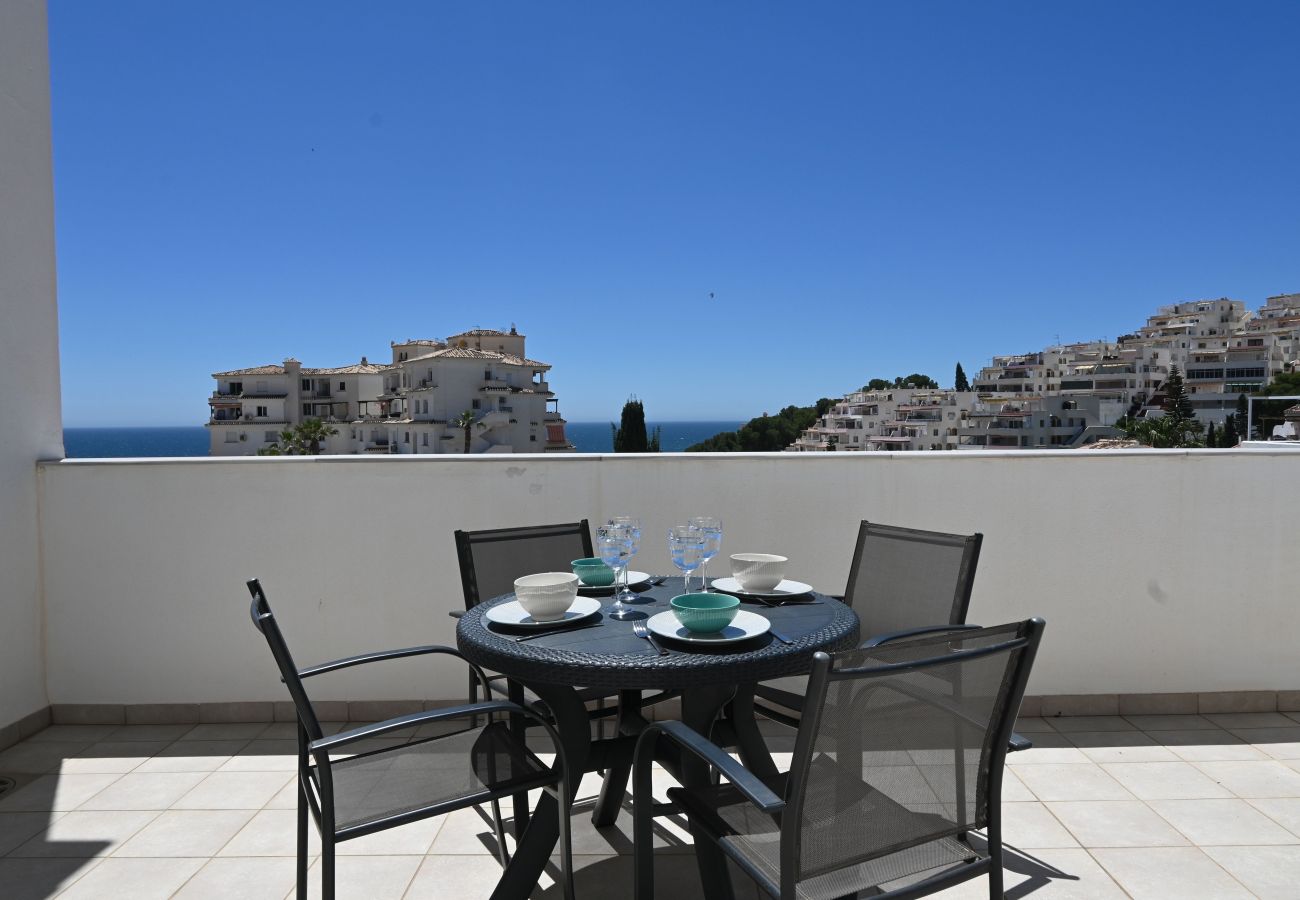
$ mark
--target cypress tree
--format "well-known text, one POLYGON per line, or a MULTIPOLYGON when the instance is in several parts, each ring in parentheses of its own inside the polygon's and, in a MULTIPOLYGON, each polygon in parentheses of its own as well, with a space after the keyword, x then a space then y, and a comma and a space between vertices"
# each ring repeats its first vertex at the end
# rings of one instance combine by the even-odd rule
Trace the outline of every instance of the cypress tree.
POLYGON ((1196 417, 1184 383, 1182 375, 1177 366, 1171 366, 1170 373, 1164 385, 1165 399, 1164 408, 1167 413, 1183 420, 1190 420, 1196 417))
POLYGON ((1235 447, 1240 439, 1239 434, 1235 426, 1236 416, 1229 415, 1226 419, 1219 438, 1219 446, 1227 448, 1235 447))
POLYGON ((960 362, 956 363, 954 390, 961 392, 966 392, 970 391, 970 384, 966 375, 960 362))
POLYGON ((643 403, 633 396, 624 405, 621 416, 621 425, 617 427, 610 425, 614 432, 613 448, 615 453, 628 453, 649 452, 650 446, 646 429, 643 403))
POLYGON ((1205 446, 1208 448, 1214 448, 1218 446, 1217 442, 1218 438, 1214 424, 1210 423, 1207 427, 1205 438, 1205 446))

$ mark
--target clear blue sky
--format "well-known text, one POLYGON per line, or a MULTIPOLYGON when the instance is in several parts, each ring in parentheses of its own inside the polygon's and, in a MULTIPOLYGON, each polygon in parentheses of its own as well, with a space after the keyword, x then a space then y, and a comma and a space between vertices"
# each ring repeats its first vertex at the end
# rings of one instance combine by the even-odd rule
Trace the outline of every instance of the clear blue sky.
POLYGON ((923 371, 950 385, 957 360, 971 374, 992 355, 1126 332, 1163 302, 1228 295, 1258 306, 1267 294, 1300 290, 1300 3, 881 3, 205 2, 49 0, 64 402, 67 425, 201 424, 214 371, 296 357, 313 366, 387 357, 389 341, 518 323, 533 357, 553 363, 552 384, 570 421, 614 419, 629 393, 641 396, 651 419, 742 418, 854 389, 869 379, 923 371))

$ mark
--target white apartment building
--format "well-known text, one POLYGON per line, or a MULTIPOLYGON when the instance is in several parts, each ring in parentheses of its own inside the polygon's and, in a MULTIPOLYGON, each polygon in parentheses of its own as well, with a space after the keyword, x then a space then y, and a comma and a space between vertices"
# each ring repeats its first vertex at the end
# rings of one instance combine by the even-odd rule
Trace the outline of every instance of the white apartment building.
POLYGON ((954 449, 957 443, 958 429, 966 414, 978 401, 976 393, 911 388, 853 392, 847 395, 788 447, 788 452, 826 452, 830 450, 856 452, 888 450, 897 451, 954 449))
POLYGON ((968 412, 966 421, 959 427, 957 447, 964 450, 1013 449, 1063 449, 1080 447, 1102 438, 1122 437, 1122 433, 1113 427, 1097 424, 1100 420, 1109 416, 1103 412, 1103 406, 1110 401, 1088 396, 1070 397, 1058 395, 1046 397, 1029 397, 1011 400, 981 402, 968 412))
POLYGON ((446 340, 411 340, 391 343, 392 363, 377 365, 364 358, 357 365, 335 368, 304 368, 296 361, 213 374, 218 386, 209 401, 212 410, 209 424, 212 455, 251 455, 279 440, 279 432, 310 418, 320 418, 338 431, 323 442, 322 453, 463 453, 466 429, 454 423, 465 413, 470 413, 469 434, 471 453, 564 452, 574 450, 564 435, 565 424, 545 377, 551 365, 525 358, 525 337, 512 328, 510 332, 476 329, 451 336, 446 340))

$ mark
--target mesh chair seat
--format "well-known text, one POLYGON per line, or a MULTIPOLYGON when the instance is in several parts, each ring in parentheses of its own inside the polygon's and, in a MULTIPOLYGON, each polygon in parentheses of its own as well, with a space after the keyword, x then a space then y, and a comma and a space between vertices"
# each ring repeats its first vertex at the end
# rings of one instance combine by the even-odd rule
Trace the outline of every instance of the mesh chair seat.
MULTIPOLYGON (((478 728, 334 761, 331 765, 334 789, 335 821, 341 831, 437 804, 472 797, 483 792, 524 789, 553 780, 552 770, 513 736, 504 722, 494 722, 478 728)), ((474 805, 468 799, 460 805, 474 805)))
MULTIPOLYGON (((950 814, 943 804, 910 803, 905 807, 865 781, 835 782, 833 762, 823 756, 812 762, 808 808, 831 811, 808 822, 803 839, 807 848, 816 847, 835 861, 826 873, 805 879, 798 885, 798 896, 807 900, 831 900, 942 867, 970 862, 980 855, 973 848, 951 836, 950 814), (865 823, 864 829, 846 827, 847 822, 865 823), (862 857, 857 863, 844 864, 856 855, 862 857), (863 847, 880 848, 869 853, 861 852, 863 847), (844 792, 854 795, 846 805, 844 792)), ((720 845, 754 874, 769 882, 773 894, 780 891, 780 823, 755 807, 735 788, 724 785, 704 791, 669 790, 669 797, 719 836, 720 845)), ((777 795, 784 795, 789 775, 784 773, 765 782, 777 795)), ((922 777, 918 766, 912 773, 900 774, 899 780, 922 777)))

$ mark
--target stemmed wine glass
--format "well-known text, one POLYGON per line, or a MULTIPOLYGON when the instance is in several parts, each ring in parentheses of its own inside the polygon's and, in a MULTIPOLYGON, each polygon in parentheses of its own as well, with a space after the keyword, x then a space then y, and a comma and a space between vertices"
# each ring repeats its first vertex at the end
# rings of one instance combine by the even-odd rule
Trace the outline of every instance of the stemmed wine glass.
POLYGON ((676 567, 684 573, 684 593, 690 593, 689 587, 690 575, 700 564, 703 557, 705 542, 704 533, 687 525, 671 527, 668 531, 668 543, 671 560, 676 567))
POLYGON ((638 554, 642 533, 641 522, 639 518, 628 516, 617 516, 609 518, 607 525, 618 526, 627 529, 628 541, 628 560, 623 569, 623 583, 617 599, 624 604, 635 604, 653 602, 648 599, 644 599, 630 590, 628 571, 631 559, 638 554))
POLYGON ((702 533, 704 537, 704 548, 702 557, 701 570, 702 591, 709 592, 709 586, 707 576, 707 565, 720 551, 723 533, 722 522, 719 518, 705 516, 689 518, 688 525, 692 528, 702 533))
MULTIPOLYGON (((605 525, 597 527, 597 551, 602 561, 616 570, 626 568, 627 561, 630 557, 631 534, 629 529, 622 525, 605 525)), ((617 620, 626 620, 646 618, 646 613, 627 609, 623 602, 620 594, 616 591, 610 617, 617 620)))

